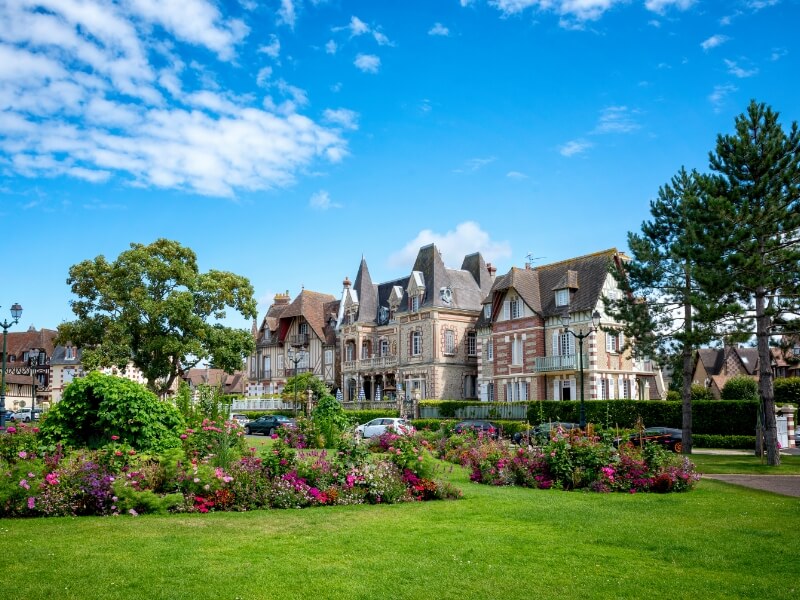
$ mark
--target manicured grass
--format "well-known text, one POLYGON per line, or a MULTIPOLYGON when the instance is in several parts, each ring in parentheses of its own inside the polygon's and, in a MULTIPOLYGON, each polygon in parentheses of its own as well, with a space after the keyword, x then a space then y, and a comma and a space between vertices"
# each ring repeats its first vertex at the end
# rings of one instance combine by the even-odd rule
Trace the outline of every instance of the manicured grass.
POLYGON ((447 476, 463 488, 465 498, 461 501, 200 515, 11 520, 0 520, 0 551, 4 559, 2 597, 10 599, 117 599, 406 598, 647 598, 796 598, 800 593, 800 572, 796 533, 800 528, 800 500, 703 480, 693 493, 665 495, 598 494, 487 487, 469 483, 465 472, 457 467, 447 476))
POLYGON ((696 466, 699 472, 712 474, 759 474, 782 475, 800 475, 800 456, 794 455, 781 455, 781 466, 775 467, 767 466, 766 462, 753 455, 718 455, 692 454, 690 459, 696 466))

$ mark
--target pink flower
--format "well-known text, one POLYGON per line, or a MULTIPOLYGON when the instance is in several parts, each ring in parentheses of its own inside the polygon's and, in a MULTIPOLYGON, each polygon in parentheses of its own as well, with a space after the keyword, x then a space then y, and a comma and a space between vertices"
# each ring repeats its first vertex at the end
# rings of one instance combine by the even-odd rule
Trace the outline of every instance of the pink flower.
POLYGON ((26 479, 22 479, 19 483, 19 486, 27 490, 31 489, 30 488, 30 486, 28 483, 26 479))
POLYGON ((134 509, 132 508, 127 512, 133 516, 135 517, 138 516, 138 512, 134 509))
POLYGON ((132 456, 136 454, 136 451, 132 449, 128 451, 128 454, 132 456))
POLYGON ((423 461, 423 456, 421 455, 418 456, 418 461, 423 461))
POLYGON ((189 437, 185 434, 182 434, 179 436, 181 440, 184 440, 188 438, 189 437))
POLYGON ((121 456, 123 455, 122 451, 118 450, 117 450, 114 452, 115 456, 121 456))
POLYGON ((32 430, 35 433, 37 433, 41 430, 37 427, 33 427, 32 430))
POLYGON ((111 438, 112 441, 116 441, 119 440, 119 436, 115 435, 112 435, 111 438))
POLYGON ((7 433, 11 434, 16 433, 17 429, 13 426, 8 426, 6 429, 7 433))
POLYGON ((30 510, 34 509, 35 505, 35 497, 29 497, 27 501, 28 507, 30 510))
POLYGON ((19 458, 25 459, 26 457, 27 459, 27 452, 23 451, 20 451, 18 454, 19 458))

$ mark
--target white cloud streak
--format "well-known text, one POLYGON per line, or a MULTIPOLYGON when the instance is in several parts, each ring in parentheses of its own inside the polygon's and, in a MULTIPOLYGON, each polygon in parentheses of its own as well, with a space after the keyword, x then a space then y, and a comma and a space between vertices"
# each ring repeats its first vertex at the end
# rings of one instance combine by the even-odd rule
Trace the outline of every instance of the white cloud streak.
POLYGON ((332 208, 341 208, 341 205, 332 202, 329 193, 324 190, 320 190, 312 195, 309 201, 309 205, 312 209, 320 211, 326 211, 332 208))
POLYGON ((582 154, 593 146, 591 142, 581 139, 573 140, 566 143, 559 148, 559 153, 563 156, 570 157, 582 154))
POLYGON ((728 69, 728 73, 738 78, 749 78, 759 73, 759 69, 754 67, 755 68, 747 69, 742 67, 735 61, 724 59, 724 63, 728 69))
POLYGON ((508 241, 494 241, 486 231, 482 230, 479 223, 472 221, 467 221, 457 225, 454 230, 443 233, 439 233, 429 229, 422 230, 400 250, 394 253, 389 257, 388 262, 391 267, 411 267, 421 247, 433 243, 441 251, 444 264, 451 268, 460 268, 465 256, 475 252, 480 252, 486 261, 493 262, 511 257, 511 247, 508 241))
POLYGON ((716 85, 708 98, 715 112, 720 112, 724 105, 726 98, 731 94, 739 90, 735 85, 729 84, 725 84, 723 85, 716 85))
POLYGON ((354 64, 357 68, 366 73, 370 73, 374 74, 379 72, 381 62, 379 57, 375 55, 365 54, 357 54, 354 64))
POLYGON ((441 36, 446 37, 450 35, 450 32, 448 28, 437 22, 428 32, 428 35, 435 36, 441 36))
POLYGON ((700 45, 704 51, 708 51, 721 45, 731 39, 727 36, 719 34, 715 34, 703 41, 700 45))

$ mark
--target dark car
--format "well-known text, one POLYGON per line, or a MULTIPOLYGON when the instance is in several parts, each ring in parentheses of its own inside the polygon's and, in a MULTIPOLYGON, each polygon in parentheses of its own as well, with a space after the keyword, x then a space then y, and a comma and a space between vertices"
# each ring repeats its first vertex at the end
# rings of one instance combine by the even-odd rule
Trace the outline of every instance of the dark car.
POLYGON ((682 430, 673 428, 661 427, 652 427, 644 429, 641 433, 634 433, 629 436, 628 441, 634 445, 641 446, 648 443, 661 445, 668 450, 678 453, 682 452, 682 430))
POLYGON ((554 432, 561 430, 566 432, 575 429, 580 429, 579 423, 563 422, 545 422, 525 432, 518 432, 514 434, 513 439, 514 443, 521 444, 529 440, 533 443, 540 444, 545 444, 550 441, 554 432))
POLYGON ((261 417, 245 424, 244 427, 246 434, 254 434, 258 433, 266 435, 271 435, 277 429, 281 427, 291 426, 295 426, 295 420, 282 415, 270 415, 261 417))
POLYGON ((500 434, 500 431, 498 426, 486 420, 481 420, 472 419, 468 420, 463 420, 455 424, 452 431, 457 434, 465 433, 470 431, 478 434, 488 436, 494 439, 498 438, 500 434))

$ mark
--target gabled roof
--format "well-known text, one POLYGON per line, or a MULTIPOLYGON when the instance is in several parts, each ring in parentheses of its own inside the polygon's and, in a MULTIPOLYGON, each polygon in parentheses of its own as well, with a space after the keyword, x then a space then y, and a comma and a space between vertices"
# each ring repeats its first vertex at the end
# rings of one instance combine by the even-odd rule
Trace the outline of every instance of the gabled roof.
POLYGON ((48 357, 52 357, 54 349, 54 341, 57 334, 56 330, 42 328, 41 330, 36 330, 32 325, 26 332, 8 332, 6 341, 7 349, 7 355, 15 357, 17 361, 22 360, 23 354, 31 349, 43 349, 48 357))
POLYGON ((708 374, 712 379, 716 376, 727 376, 729 378, 732 374, 725 374, 725 365, 726 355, 733 355, 734 359, 742 368, 742 373, 753 377, 758 374, 758 350, 755 348, 748 348, 736 346, 727 346, 723 348, 702 348, 698 350, 698 359, 703 365, 708 374))
POLYGON ((240 394, 245 392, 245 378, 243 372, 239 371, 229 374, 222 369, 204 368, 194 368, 188 370, 184 375, 182 379, 188 383, 193 389, 201 385, 208 385, 212 387, 221 387, 224 394, 240 394))
POLYGON ((579 287, 575 288, 570 301, 570 312, 593 311, 601 297, 603 287, 609 274, 609 268, 618 254, 615 248, 579 257, 569 259, 553 264, 536 267, 534 271, 538 273, 541 306, 543 317, 559 315, 563 311, 563 307, 557 307, 555 303, 555 290, 564 288, 564 283, 569 288, 579 283, 579 287))
POLYGON ((537 271, 532 269, 521 269, 513 266, 508 273, 500 277, 498 277, 492 289, 493 292, 506 292, 511 289, 515 289, 522 299, 531 309, 540 314, 542 313, 541 299, 539 281, 539 275, 537 271))
POLYGON ((326 340, 324 328, 327 322, 324 311, 325 304, 336 300, 331 294, 325 294, 308 290, 303 290, 285 309, 281 314, 280 321, 279 334, 282 341, 288 329, 288 323, 292 318, 302 317, 308 322, 311 328, 319 339, 326 340))
POLYGON ((60 365, 68 366, 69 365, 81 365, 82 349, 73 347, 73 359, 66 359, 66 346, 60 345, 55 347, 50 362, 51 366, 60 365))

